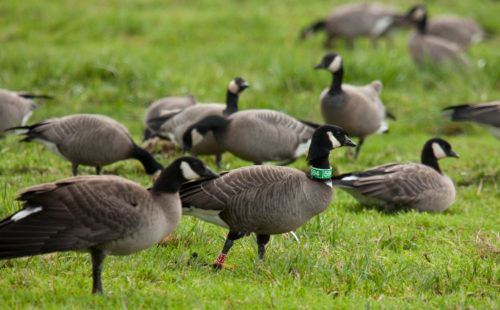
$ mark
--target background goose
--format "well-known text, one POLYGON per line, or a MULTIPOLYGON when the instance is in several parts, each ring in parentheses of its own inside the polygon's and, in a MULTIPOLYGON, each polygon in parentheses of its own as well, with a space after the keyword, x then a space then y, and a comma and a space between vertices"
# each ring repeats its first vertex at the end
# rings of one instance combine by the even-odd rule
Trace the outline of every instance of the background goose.
POLYGON ((90 252, 92 259, 93 293, 102 293, 101 272, 103 262, 107 255, 127 255, 147 248, 157 243, 172 232, 178 224, 181 216, 181 204, 178 193, 181 183, 197 177, 212 177, 217 176, 196 158, 183 157, 176 160, 162 172, 149 191, 144 189, 138 184, 127 179, 115 176, 82 176, 69 178, 54 182, 38 185, 24 189, 19 192, 20 196, 17 200, 24 201, 22 209, 0 222, 0 259, 4 259, 35 255, 59 251, 86 250, 90 252))
POLYGON ((2 132, 9 128, 17 126, 23 126, 31 115, 33 110, 38 106, 30 99, 37 98, 51 99, 51 96, 30 94, 26 92, 17 92, 4 89, 0 89, 0 132, 2 132))
POLYGON ((333 53, 329 53, 324 56, 322 60, 314 69, 326 69, 332 73, 332 83, 330 87, 325 89, 320 95, 321 111, 325 123, 332 124, 342 127, 351 137, 359 137, 359 142, 356 149, 355 158, 357 158, 362 145, 366 137, 372 134, 377 133, 386 132, 389 127, 387 123, 384 119, 386 116, 395 119, 393 115, 387 112, 382 102, 378 96, 382 89, 382 83, 379 81, 374 81, 364 86, 355 86, 342 83, 344 70, 342 56, 333 53))
POLYGON ((143 122, 144 126, 144 141, 150 139, 156 131, 158 132, 162 124, 166 122, 167 120, 180 112, 186 108, 196 104, 196 100, 195 95, 189 94, 184 97, 167 97, 159 99, 153 102, 146 110, 143 122))
MULTIPOLYGON (((211 115, 220 115, 218 116, 229 115, 238 111, 238 101, 240 93, 248 87, 248 83, 242 77, 237 77, 229 83, 226 98, 226 104, 219 104, 215 103, 209 104, 196 104, 187 108, 180 113, 176 115, 163 124, 160 129, 160 134, 169 136, 171 140, 175 142, 179 147, 183 147, 183 143, 182 139, 184 134, 188 128, 205 117, 211 115)), ((216 165, 220 168, 221 155, 224 151, 216 142, 212 134, 210 132, 200 143, 191 149, 191 153, 195 155, 216 155, 216 165)))
POLYGON ((427 31, 430 35, 438 36, 456 44, 462 49, 467 49, 470 44, 480 42, 484 37, 484 31, 480 25, 472 19, 451 15, 445 15, 443 16, 439 16, 431 19, 428 24, 427 31))
POLYGON ((271 166, 253 166, 240 168, 229 171, 216 180, 193 182, 185 183, 181 188, 180 194, 183 205, 183 214, 195 216, 203 220, 229 229, 225 245, 215 261, 216 266, 222 266, 228 252, 234 241, 253 232, 257 234, 258 251, 260 259, 264 258, 266 244, 269 240, 271 234, 280 234, 296 229, 312 217, 325 210, 329 205, 332 199, 332 191, 330 182, 331 170, 328 158, 330 150, 342 146, 355 146, 340 127, 325 125, 315 130, 308 155, 308 163, 313 166, 310 176, 294 168, 271 166))
POLYGON ((476 122, 483 125, 498 139, 500 139, 500 101, 494 101, 490 102, 453 106, 447 107, 443 109, 445 116, 450 116, 452 121, 469 121, 476 122))
POLYGON ((212 132, 218 145, 223 149, 245 160, 260 164, 267 161, 286 161, 283 165, 291 164, 300 156, 306 153, 309 147, 314 130, 311 123, 306 124, 281 112, 263 109, 261 110, 246 110, 232 114, 226 118, 218 116, 210 116, 191 126, 184 134, 183 143, 186 149, 196 146, 208 133, 212 132))
POLYGON ((421 157, 421 164, 415 163, 393 163, 375 167, 361 172, 353 172, 332 178, 333 186, 337 186, 345 190, 362 204, 382 206, 386 212, 402 209, 415 209, 419 211, 425 211, 440 212, 446 210, 454 201, 456 192, 452 180, 441 171, 438 163, 439 159, 447 157, 458 157, 448 142, 438 137, 425 142, 421 157))
POLYGON ((418 65, 422 65, 429 61, 436 64, 448 61, 457 62, 467 66, 469 65, 469 61, 460 53, 460 47, 456 44, 443 38, 428 33, 427 24, 427 13, 424 6, 416 6, 411 8, 406 17, 413 22, 417 29, 410 36, 408 43, 408 47, 412 58, 418 65))
POLYGON ((352 47, 354 39, 360 37, 370 37, 373 45, 376 46, 376 41, 379 36, 387 35, 389 32, 389 27, 393 28, 404 25, 405 21, 395 9, 379 3, 356 3, 352 4, 348 4, 337 7, 327 18, 316 22, 304 29, 301 33, 301 38, 304 39, 310 37, 315 32, 322 30, 326 31, 327 39, 325 43, 325 47, 332 48, 335 37, 344 38, 348 45, 352 47))
POLYGON ((49 151, 71 162, 73 175, 77 175, 78 165, 96 166, 96 171, 99 175, 101 167, 125 159, 134 158, 140 161, 148 174, 154 175, 160 172, 163 167, 146 151, 135 144, 126 128, 121 124, 107 116, 87 114, 77 114, 58 118, 54 118, 29 126, 11 128, 18 130, 23 130, 22 134, 26 135, 22 142, 35 141, 46 146, 49 151))

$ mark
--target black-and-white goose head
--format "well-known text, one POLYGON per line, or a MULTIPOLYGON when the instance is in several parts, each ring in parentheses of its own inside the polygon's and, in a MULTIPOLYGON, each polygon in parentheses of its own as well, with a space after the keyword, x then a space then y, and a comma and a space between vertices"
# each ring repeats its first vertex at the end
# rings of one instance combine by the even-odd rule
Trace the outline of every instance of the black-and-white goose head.
POLYGON ((411 7, 407 14, 406 15, 406 19, 416 26, 420 34, 421 33, 426 33, 427 15, 426 7, 423 5, 416 5, 412 7, 411 7))
POLYGON ((432 138, 426 142, 423 148, 421 156, 421 163, 425 165, 429 166, 433 168, 441 174, 440 166, 439 168, 438 160, 444 158, 448 157, 452 157, 459 158, 459 155, 453 151, 451 146, 448 142, 443 139, 439 138, 432 138))
POLYGON ((342 58, 340 55, 333 53, 328 53, 322 58, 321 62, 314 67, 316 69, 324 69, 334 73, 341 71, 343 68, 343 63, 342 58))
POLYGON ((212 115, 204 118, 198 122, 189 127, 184 133, 183 138, 183 147, 186 152, 201 142, 209 131, 214 130, 221 129, 227 127, 231 121, 226 118, 220 116, 212 115))
POLYGON ((228 86, 226 98, 226 104, 227 106, 223 113, 227 115, 234 113, 238 111, 238 101, 240 93, 250 86, 249 85, 248 82, 244 79, 240 77, 237 77, 230 81, 228 86))
POLYGON ((177 193, 182 183, 184 183, 190 180, 201 178, 216 178, 220 176, 208 168, 200 159, 193 157, 180 157, 172 162, 168 167, 164 169, 153 185, 152 190, 154 192, 158 192, 177 193))
POLYGON ((338 94, 342 92, 341 88, 343 76, 343 61, 341 56, 337 54, 333 53, 328 53, 322 58, 321 62, 314 67, 316 69, 323 69, 327 70, 332 73, 333 77, 332 79, 332 83, 329 90, 329 94, 332 95, 338 94))
POLYGON ((314 167, 324 169, 330 168, 328 157, 331 150, 344 146, 348 146, 355 147, 356 145, 347 135, 347 134, 341 127, 333 125, 323 125, 315 130, 314 134, 313 134, 307 158, 309 164, 314 167))

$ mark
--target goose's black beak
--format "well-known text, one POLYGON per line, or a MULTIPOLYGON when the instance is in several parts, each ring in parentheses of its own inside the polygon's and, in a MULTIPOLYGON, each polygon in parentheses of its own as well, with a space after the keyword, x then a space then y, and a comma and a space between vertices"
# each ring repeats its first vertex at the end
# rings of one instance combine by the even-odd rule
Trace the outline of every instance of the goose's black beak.
POLYGON ((345 141, 343 145, 346 146, 348 146, 355 147, 356 145, 346 134, 345 139, 345 141))
POLYGON ((207 178, 216 178, 220 177, 220 175, 211 170, 212 169, 206 168, 204 172, 201 175, 202 177, 207 178))
POLYGON ((448 154, 449 158, 450 157, 460 158, 459 155, 452 150, 450 150, 448 154))

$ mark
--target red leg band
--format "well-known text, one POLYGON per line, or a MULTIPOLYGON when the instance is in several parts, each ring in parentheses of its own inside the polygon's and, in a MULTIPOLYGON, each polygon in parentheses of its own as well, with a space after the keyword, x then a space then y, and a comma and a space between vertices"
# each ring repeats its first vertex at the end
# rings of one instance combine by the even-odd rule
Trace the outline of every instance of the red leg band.
POLYGON ((222 266, 227 256, 227 254, 222 254, 224 253, 220 252, 217 257, 215 261, 215 265, 223 267, 222 266))

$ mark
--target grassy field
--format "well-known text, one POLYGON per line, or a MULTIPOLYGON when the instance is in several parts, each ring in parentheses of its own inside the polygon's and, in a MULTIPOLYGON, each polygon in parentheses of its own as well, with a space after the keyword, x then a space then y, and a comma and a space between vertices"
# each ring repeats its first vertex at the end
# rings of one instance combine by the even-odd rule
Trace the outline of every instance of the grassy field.
MULTIPOLYGON (((453 68, 419 70, 412 62, 406 48, 408 31, 401 31, 394 36, 392 46, 383 42, 374 50, 367 39, 357 40, 353 51, 339 41, 334 50, 343 56, 346 82, 360 85, 379 78, 384 84, 382 99, 390 111, 398 117, 388 134, 368 137, 357 162, 352 162, 343 149, 332 152, 330 159, 337 172, 346 172, 394 161, 419 161, 422 144, 432 136, 441 136, 449 141, 462 158, 441 160, 441 168, 456 182, 457 201, 443 214, 400 213, 389 215, 361 206, 346 193, 336 189, 331 207, 296 231, 299 243, 290 235, 272 236, 265 261, 258 261, 254 236, 237 241, 225 262, 235 267, 215 273, 206 265, 214 260, 224 243, 226 230, 191 218, 183 218, 176 232, 164 244, 127 257, 111 257, 106 260, 103 275, 105 296, 91 296, 90 258, 88 254, 68 252, 0 262, 0 308, 193 308, 202 309, 309 308, 408 308, 497 309, 500 284, 500 143, 483 128, 469 124, 453 124, 440 116, 440 109, 448 105, 500 99, 500 37, 494 32, 500 30, 500 2, 462 0, 426 1, 431 15, 453 13, 475 18, 493 34, 490 39, 472 47, 467 54, 473 65, 469 70, 453 68), (193 252, 199 253, 198 259, 190 258, 193 252)), ((155 1, 151 0, 73 1, 26 1, 2 0, 0 6, 0 87, 55 95, 55 100, 41 103, 29 123, 72 113, 100 113, 108 115, 128 126, 136 142, 141 138, 143 112, 148 104, 158 97, 194 93, 200 102, 222 102, 227 84, 235 76, 243 76, 252 86, 241 95, 240 109, 259 108, 277 109, 292 115, 321 123, 318 95, 330 82, 330 74, 313 70, 326 51, 322 46, 324 35, 320 34, 304 42, 298 41, 299 29, 324 16, 338 1, 155 1)), ((15 192, 21 188, 70 176, 71 165, 34 144, 20 144, 17 137, 9 136, 0 141, 0 216, 4 217, 18 209, 15 192)), ((103 173, 120 175, 149 186, 151 182, 137 161, 124 161, 105 167, 103 173)), ((222 158, 226 170, 250 164, 227 154, 222 158)), ((404 10, 415 2, 390 0, 392 4, 404 10)), ((306 170, 306 161, 302 157, 292 166, 306 170)), ((94 173, 93 167, 80 168, 81 173, 94 173)), ((159 156, 158 160, 166 165, 173 159, 159 156)), ((205 161, 215 168, 211 157, 205 161)))

